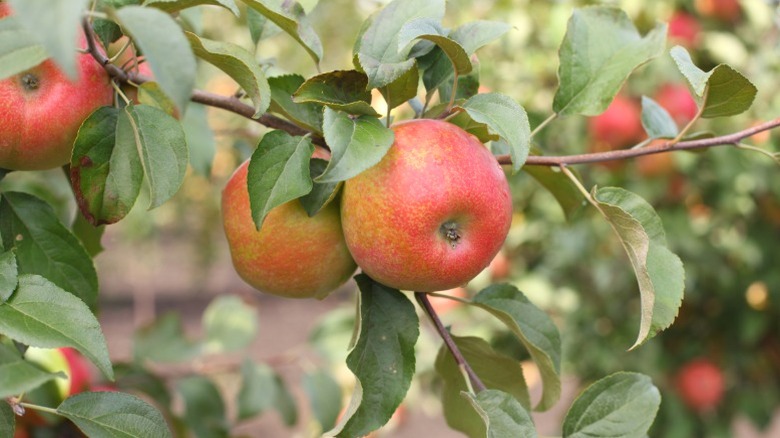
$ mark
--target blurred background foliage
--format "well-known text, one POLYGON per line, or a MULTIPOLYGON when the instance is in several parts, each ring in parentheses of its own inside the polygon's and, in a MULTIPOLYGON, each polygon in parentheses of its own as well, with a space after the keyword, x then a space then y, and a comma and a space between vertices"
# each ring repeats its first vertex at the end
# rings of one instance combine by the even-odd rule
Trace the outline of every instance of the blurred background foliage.
MULTIPOLYGON (((473 294, 494 279, 513 283, 558 321, 564 343, 564 371, 585 383, 621 369, 647 373, 662 390, 664 401, 651 436, 729 436, 734 418, 747 417, 757 430, 767 427, 780 406, 780 234, 780 182, 777 165, 764 155, 719 146, 702 153, 676 153, 643 166, 639 160, 608 164, 576 166, 587 186, 621 186, 642 196, 654 206, 663 220, 671 250, 682 258, 686 271, 686 297, 675 325, 637 350, 626 352, 635 337, 640 315, 637 282, 622 248, 606 223, 591 208, 569 223, 553 197, 523 171, 511 178, 516 214, 502 254, 508 263, 505 272, 480 274, 462 293, 473 294), (675 373, 684 363, 703 356, 719 366, 725 375, 726 395, 714 411, 696 412, 683 405, 675 389, 675 373)), ((725 62, 744 73, 759 89, 751 111, 732 118, 697 121, 694 130, 725 134, 780 116, 778 24, 780 16, 772 1, 740 0, 738 12, 727 17, 706 16, 698 1, 612 1, 450 0, 445 23, 453 27, 472 19, 501 20, 515 27, 507 36, 479 51, 481 86, 512 96, 527 109, 533 126, 548 118, 557 84, 557 50, 572 8, 597 3, 615 4, 626 10, 642 32, 680 12, 693 16, 699 34, 692 40, 671 34, 669 47, 679 42, 688 46, 696 63, 705 70, 725 62)), ((227 256, 219 215, 219 191, 234 169, 250 155, 265 128, 228 113, 209 108, 207 114, 212 133, 199 133, 197 139, 216 150, 209 175, 191 173, 174 200, 151 212, 142 200, 125 220, 109 228, 103 241, 108 251, 97 258, 104 300, 133 292, 132 275, 122 274, 128 257, 160 261, 155 252, 177 251, 184 273, 188 294, 220 293, 214 281, 207 281, 213 264, 227 256), (141 252, 121 251, 127 246, 141 252)), ((351 48, 362 21, 383 3, 369 0, 302 1, 326 49, 321 71, 351 68, 351 48)), ((331 364, 342 385, 352 379, 342 367, 352 327, 354 294, 341 292, 328 299, 341 303, 336 311, 323 318, 310 337, 320 365, 331 364)), ((315 67, 294 41, 266 26, 255 54, 271 76, 287 73, 316 74, 315 67)), ((2 181, 2 188, 30 191, 52 203, 65 221, 71 222, 77 213, 62 171, 12 173, 2 181)), ((584 117, 568 117, 554 121, 533 140, 546 155, 584 153, 597 147, 584 117)), ((187 13, 184 20, 210 38, 227 40, 252 48, 245 13, 240 20, 220 8, 201 7, 187 13)), ((457 335, 480 334, 489 336, 496 347, 524 361, 525 353, 480 311, 457 305, 443 314, 457 335)), ((636 101, 642 95, 653 96, 666 84, 685 84, 668 53, 637 70, 620 94, 636 101)), ((412 389, 406 409, 437 410, 428 390, 438 387, 431 370, 438 342, 429 336, 420 339, 419 378, 412 389)), ((202 66, 199 88, 222 94, 234 94, 238 86, 213 68, 202 66)), ((771 132, 745 142, 770 150, 778 150, 779 133, 771 132)), ((408 109, 395 111, 396 118, 409 117, 408 109)), ((526 377, 533 382, 531 365, 526 366, 526 377)), ((380 95, 373 102, 382 108, 380 95)))

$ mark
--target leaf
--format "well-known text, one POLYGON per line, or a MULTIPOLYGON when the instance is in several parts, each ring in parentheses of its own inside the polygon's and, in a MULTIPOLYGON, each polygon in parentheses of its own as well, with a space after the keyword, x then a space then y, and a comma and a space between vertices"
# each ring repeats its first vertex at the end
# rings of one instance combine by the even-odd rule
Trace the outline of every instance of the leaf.
POLYGON ((151 198, 149 208, 153 209, 161 205, 173 196, 178 190, 183 182, 188 162, 188 150, 184 133, 180 124, 172 117, 161 110, 147 105, 131 105, 123 108, 118 118, 116 135, 117 147, 137 150, 143 170, 150 189, 151 198))
POLYGON ((203 312, 203 326, 206 337, 204 348, 211 353, 219 353, 239 350, 249 346, 257 335, 258 327, 258 319, 254 308, 246 304, 237 296, 226 295, 215 298, 203 312))
POLYGON ((64 291, 48 280, 38 275, 19 275, 19 283, 15 294, 6 303, 0 304, 0 333, 19 342, 32 346, 46 348, 73 347, 92 361, 108 379, 113 379, 113 373, 106 343, 98 321, 87 306, 77 297, 64 291))
POLYGON ((618 235, 625 249, 637 277, 641 298, 641 317, 639 334, 631 350, 671 325, 675 318, 682 301, 684 288, 684 270, 680 259, 665 247, 666 242, 661 220, 649 204, 637 195, 619 188, 607 187, 593 190, 593 196, 600 210, 618 235))
POLYGON ((117 222, 126 216, 133 207, 140 191, 143 177, 143 168, 135 144, 135 136, 126 132, 124 137, 117 137, 119 118, 123 117, 122 110, 112 107, 101 107, 94 112, 82 123, 75 141, 71 160, 70 179, 80 211, 88 222, 93 225, 109 224, 117 222))
POLYGON ((601 379, 590 386, 575 400, 564 419, 563 438, 610 437, 643 438, 652 424, 661 402, 661 395, 648 376, 636 373, 620 372, 601 379))
POLYGON ((98 226, 96 227, 89 223, 81 212, 77 211, 74 219, 71 225, 71 230, 73 233, 81 242, 88 254, 93 258, 104 250, 101 240, 105 230, 105 226, 98 226))
POLYGON ((307 194, 300 198, 301 203, 309 216, 312 217, 315 215, 336 198, 341 182, 319 182, 315 179, 322 174, 328 165, 328 161, 314 157, 310 162, 310 175, 313 181, 313 189, 307 194))
MULTIPOLYGON (((579 190, 566 175, 561 172, 559 167, 555 166, 526 166, 523 171, 531 176, 551 193, 555 198, 562 209, 567 220, 570 221, 577 217, 587 203, 579 190)), ((569 170, 576 172, 573 168, 569 170)))
POLYGON ((180 315, 175 313, 168 313, 151 324, 137 331, 134 338, 134 350, 133 354, 136 361, 149 360, 157 362, 180 362, 189 361, 200 353, 200 345, 189 340, 185 336, 180 315))
POLYGON ((356 52, 360 67, 368 75, 368 88, 380 88, 392 83, 411 68, 415 61, 407 58, 412 47, 408 46, 399 51, 400 30, 409 22, 416 19, 427 18, 439 21, 443 18, 445 6, 443 0, 434 0, 423 2, 412 0, 394 0, 385 6, 373 19, 362 34, 356 46, 356 52))
MULTIPOLYGON (((454 341, 466 360, 488 389, 500 389, 509 394, 527 408, 530 407, 530 396, 523 374, 521 365, 516 359, 497 352, 483 339, 475 337, 461 337, 453 336, 454 341)), ((485 428, 477 414, 467 400, 462 397, 462 392, 468 390, 463 372, 453 358, 448 348, 442 345, 436 357, 435 364, 436 373, 443 379, 442 399, 443 411, 447 424, 452 428, 471 436, 484 436, 485 428)))
POLYGON ((537 436, 534 424, 529 414, 517 400, 510 395, 498 390, 484 390, 475 395, 463 392, 463 397, 467 399, 482 418, 486 427, 486 438, 500 438, 513 436, 533 438, 537 436))
POLYGON ((502 36, 511 29, 511 25, 501 22, 481 20, 475 20, 464 24, 455 29, 449 36, 461 45, 468 55, 474 54, 477 50, 502 36))
POLYGON ((247 8, 246 13, 247 26, 250 32, 250 35, 254 44, 257 45, 259 41, 276 35, 282 32, 282 29, 269 20, 263 15, 256 11, 255 9, 247 8))
POLYGON ((268 212, 275 207, 309 193, 312 187, 308 163, 315 148, 308 137, 295 137, 283 131, 276 130, 268 133, 263 137, 251 158, 248 168, 248 187, 253 220, 259 230, 268 212))
POLYGON ((152 6, 169 13, 177 12, 183 9, 201 5, 212 5, 221 6, 229 10, 237 17, 239 16, 240 12, 234 0, 146 0, 144 4, 147 6, 152 6))
POLYGON ((15 436, 15 415, 12 408, 8 403, 4 402, 0 402, 0 435, 4 436, 11 437, 15 436))
POLYGON ((195 55, 212 64, 227 74, 239 84, 253 102, 255 111, 253 118, 258 118, 267 111, 270 103, 270 89, 264 73, 254 56, 245 49, 235 44, 201 38, 190 32, 185 32, 195 55))
MULTIPOLYGON (((28 392, 53 379, 67 377, 62 373, 51 373, 47 372, 33 364, 24 360, 15 348, 0 343, 0 400, 28 392)), ((0 432, 2 432, 2 418, 0 418, 0 432)), ((7 406, 4 402, 0 401, 0 407, 7 406)))
POLYGON ((660 23, 643 37, 639 33, 625 12, 617 8, 600 6, 575 9, 567 25, 567 30, 559 51, 560 63, 558 74, 560 83, 553 102, 553 110, 560 115, 578 114, 592 116, 604 112, 625 80, 634 69, 662 53, 664 49, 666 36, 666 24, 660 23))
POLYGON ((344 181, 355 176, 378 163, 384 156, 392 145, 395 139, 393 131, 386 127, 375 117, 365 116, 353 118, 345 113, 325 108, 323 127, 325 140, 331 148, 331 158, 325 171, 317 178, 317 182, 335 182, 344 181))
POLYGON ((641 119, 643 127, 650 138, 673 138, 677 136, 679 132, 676 123, 667 110, 662 107, 652 99, 646 96, 642 96, 642 110, 641 119))
POLYGON ((168 97, 157 82, 153 81, 146 81, 137 88, 137 96, 138 103, 151 106, 161 110, 172 117, 177 118, 179 113, 174 102, 168 97))
POLYGON ((297 1, 286 1, 282 2, 267 0, 243 0, 246 5, 251 8, 260 13, 279 27, 299 42, 318 65, 323 55, 323 47, 319 38, 310 23, 302 6, 297 1))
POLYGON ((410 21, 403 25, 399 33, 398 40, 398 50, 401 51, 414 40, 419 39, 430 41, 437 45, 445 53, 452 64, 456 72, 460 75, 464 75, 472 72, 472 66, 469 55, 463 47, 456 41, 447 36, 447 31, 442 28, 440 19, 430 18, 419 18, 410 21))
POLYGON ((0 19, 0 81, 14 75, 25 71, 39 64, 48 58, 48 54, 44 48, 33 35, 24 30, 15 18, 11 17, 0 19))
POLYGON ((172 398, 166 383, 162 378, 155 375, 146 369, 140 364, 127 363, 123 364, 114 364, 115 377, 116 377, 115 383, 116 387, 124 391, 140 392, 148 396, 164 409, 166 415, 172 402, 172 398))
POLYGON ((227 438, 229 434, 229 425, 226 417, 225 406, 217 387, 208 378, 200 376, 191 376, 179 380, 176 387, 184 400, 185 407, 184 420, 186 424, 198 438, 227 438))
POLYGON ((292 427, 297 421, 297 408, 294 400, 280 376, 271 368, 264 364, 255 364, 247 358, 242 364, 241 370, 242 378, 242 383, 237 400, 239 412, 238 416, 240 420, 248 419, 261 414, 271 408, 275 408, 280 414, 285 424, 292 427))
POLYGON ((171 16, 157 9, 137 6, 126 6, 112 13, 126 33, 130 35, 145 57, 150 66, 154 76, 164 91, 174 102, 179 110, 183 112, 190 98, 194 85, 196 69, 196 59, 182 30, 171 16))
POLYGON ((343 71, 334 71, 321 74, 307 79, 293 95, 293 103, 315 103, 327 106, 334 109, 357 115, 368 115, 378 117, 378 113, 370 106, 371 94, 366 88, 367 78, 365 74, 354 70, 347 70, 343 71))
POLYGON ((320 369, 313 372, 304 374, 302 385, 310 404, 312 413, 320 425, 322 431, 331 430, 335 425, 342 407, 342 390, 338 383, 330 374, 325 371, 320 369))
POLYGON ((512 159, 512 167, 514 174, 523 166, 530 150, 530 125, 525 110, 510 97, 499 93, 483 93, 472 97, 464 103, 460 107, 466 111, 473 120, 487 125, 490 132, 505 140, 510 146, 510 155, 512 159))
POLYGON ((126 393, 110 391, 106 392, 84 392, 70 397, 57 407, 57 413, 73 421, 90 438, 112 438, 157 437, 164 438, 172 436, 164 417, 157 409, 138 397, 126 393))
POLYGON ((700 97, 704 96, 708 81, 714 69, 709 72, 705 72, 697 67, 693 62, 687 50, 681 46, 677 45, 670 49, 670 55, 677 65, 678 69, 689 82, 695 94, 700 97))
POLYGON ((528 351, 539 369, 544 387, 542 397, 534 410, 547 410, 559 399, 561 389, 560 374, 561 346, 560 335, 556 326, 547 314, 532 304, 524 294, 516 288, 508 284, 494 284, 478 293, 472 300, 472 304, 489 312, 507 326, 528 351))
POLYGON ((18 269, 15 251, 13 249, 0 253, 0 305, 10 298, 16 288, 18 281, 18 269))
POLYGON ((379 90, 387 103, 389 109, 393 109, 411 99, 416 98, 419 85, 419 69, 415 66, 410 69, 393 82, 379 90))
POLYGON ((77 0, 52 2, 48 0, 9 0, 10 5, 19 24, 30 33, 36 36, 47 52, 68 77, 72 79, 78 78, 78 73, 75 47, 79 39, 82 15, 88 2, 87 0, 77 0))
POLYGON ((182 121, 182 126, 184 130, 186 142, 189 149, 190 164, 195 172, 205 177, 210 177, 212 165, 216 152, 216 142, 213 132, 208 123, 206 106, 194 103, 189 105, 182 121))
POLYGON ((315 103, 297 103, 293 101, 293 95, 306 80, 300 75, 285 75, 267 79, 271 89, 271 100, 270 111, 275 112, 280 114, 297 125, 316 133, 322 134, 323 106, 315 103))
POLYGON ((97 303, 98 283, 97 276, 92 260, 77 238, 60 221, 53 209, 45 202, 31 195, 17 192, 3 192, 0 198, 0 233, 6 251, 15 248, 19 274, 38 274, 48 279, 62 289, 76 296, 94 311, 97 303))
POLYGON ((347 365, 357 378, 356 386, 350 405, 339 423, 325 435, 344 437, 363 436, 385 424, 396 410, 408 391, 415 368, 415 354, 414 349, 419 333, 419 323, 414 307, 407 297, 399 291, 377 283, 363 273, 354 277, 360 289, 360 327, 355 344, 347 358, 347 365))

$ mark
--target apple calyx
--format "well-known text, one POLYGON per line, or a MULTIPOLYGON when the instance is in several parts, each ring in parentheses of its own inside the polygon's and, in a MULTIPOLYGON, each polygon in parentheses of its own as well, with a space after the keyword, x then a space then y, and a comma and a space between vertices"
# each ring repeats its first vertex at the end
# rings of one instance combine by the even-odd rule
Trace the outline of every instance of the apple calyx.
POLYGON ((37 90, 40 86, 40 78, 36 75, 30 72, 29 72, 22 75, 20 79, 21 83, 23 87, 26 91, 33 91, 37 90))
POLYGON ((440 228, 440 231, 445 239, 454 250, 456 248, 461 238, 461 234, 457 223, 452 221, 449 221, 442 224, 440 228))

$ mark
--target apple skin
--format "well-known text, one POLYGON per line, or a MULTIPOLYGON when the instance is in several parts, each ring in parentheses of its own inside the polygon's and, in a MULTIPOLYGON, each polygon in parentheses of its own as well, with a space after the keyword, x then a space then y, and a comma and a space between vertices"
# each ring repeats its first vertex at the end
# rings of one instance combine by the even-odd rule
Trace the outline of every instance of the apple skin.
POLYGON ((703 358, 699 358, 686 363, 678 372, 676 378, 676 383, 677 389, 683 402, 692 409, 699 412, 709 411, 715 408, 723 398, 724 390, 724 377, 719 367, 708 360, 703 358))
POLYGON ((701 26, 696 17, 683 11, 675 11, 668 21, 668 36, 673 42, 678 43, 689 49, 694 48, 698 46, 701 30, 701 26))
POLYGON ((700 15, 717 19, 724 22, 734 22, 739 20, 741 16, 741 8, 738 0, 695 0, 694 7, 700 15))
POLYGON ((426 292, 451 289, 466 283, 487 267, 504 242, 511 223, 512 202, 508 184, 503 171, 488 149, 473 136, 454 125, 439 120, 419 119, 402 122, 392 126, 396 140, 380 163, 345 182, 341 203, 342 223, 347 244, 356 262, 366 274, 383 284, 399 289, 426 292))
POLYGON ((619 93, 603 113, 588 120, 588 130, 594 142, 599 143, 606 143, 609 147, 594 148, 602 150, 614 150, 634 145, 643 139, 645 135, 641 122, 641 107, 637 101, 619 93))
POLYGON ((668 111, 677 124, 684 125, 691 121, 696 115, 698 111, 698 106, 691 94, 687 86, 677 83, 665 83, 655 94, 654 99, 658 104, 668 111))
POLYGON ((67 379, 56 379, 55 382, 59 391, 62 400, 70 396, 87 390, 91 383, 92 375, 90 362, 76 350, 68 347, 49 349, 30 347, 25 354, 26 359, 36 363, 45 369, 50 372, 62 372, 67 375, 67 379))
POLYGON ((258 290, 275 295, 293 298, 323 298, 349 279, 356 267, 344 240, 338 206, 334 200, 314 216, 309 217, 298 199, 286 203, 272 209, 266 217, 261 229, 257 231, 251 216, 249 197, 247 186, 248 160, 233 173, 222 193, 222 205, 223 223, 235 269, 242 279, 258 290))
MULTIPOLYGON (((108 73, 88 54, 79 54, 77 63, 79 79, 73 83, 50 59, 20 74, 0 81, 0 168, 19 170, 40 170, 54 168, 69 162, 74 141, 81 123, 98 107, 112 104, 113 92, 108 73)), ((11 15, 10 6, 6 3, 0 3, 0 17, 11 15)), ((87 47, 82 34, 80 46, 87 47)))

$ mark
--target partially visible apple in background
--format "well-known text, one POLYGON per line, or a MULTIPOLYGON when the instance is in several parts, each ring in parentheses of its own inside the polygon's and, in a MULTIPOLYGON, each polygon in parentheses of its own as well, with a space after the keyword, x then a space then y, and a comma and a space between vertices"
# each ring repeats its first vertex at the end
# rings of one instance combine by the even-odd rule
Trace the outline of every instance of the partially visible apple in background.
POLYGON ((676 376, 676 386, 680 396, 685 404, 695 411, 702 412, 708 411, 714 409, 721 401, 724 395, 725 385, 723 374, 720 368, 708 359, 703 358, 699 358, 686 363, 678 372, 676 376))
POLYGON ((29 347, 25 353, 25 359, 37 364, 47 371, 54 373, 58 372, 62 372, 68 377, 65 379, 54 379, 62 399, 89 389, 92 379, 92 367, 89 361, 76 350, 68 347, 52 349, 29 347))
POLYGON ((666 109, 678 125, 684 125, 691 121, 696 115, 698 111, 698 106, 687 86, 680 83, 666 83, 659 88, 653 98, 659 105, 666 109))
POLYGON ((668 35, 669 39, 672 44, 679 44, 689 49, 698 47, 701 30, 701 26, 696 17, 684 11, 679 10, 674 12, 668 21, 668 35))

